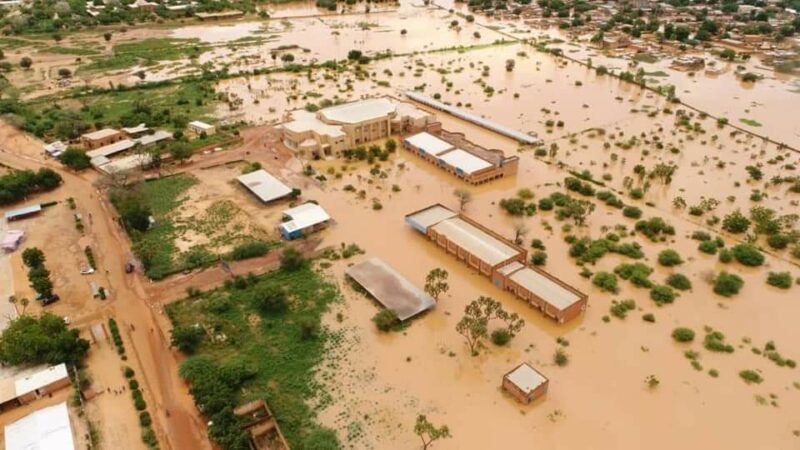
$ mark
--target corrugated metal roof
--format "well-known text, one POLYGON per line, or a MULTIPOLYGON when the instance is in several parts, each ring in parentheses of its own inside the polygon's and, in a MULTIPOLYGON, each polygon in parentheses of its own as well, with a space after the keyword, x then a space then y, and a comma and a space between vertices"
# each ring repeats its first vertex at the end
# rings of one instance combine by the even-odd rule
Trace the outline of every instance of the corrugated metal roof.
POLYGON ((580 300, 580 296, 533 269, 527 267, 512 274, 509 278, 538 297, 544 300, 558 309, 563 310, 580 300))
POLYGON ((427 153, 433 155, 438 155, 448 150, 453 148, 453 145, 427 132, 422 132, 406 138, 405 141, 411 145, 422 150, 427 153))
POLYGON ((16 395, 20 396, 34 391, 57 381, 62 380, 68 377, 66 365, 62 363, 58 365, 49 367, 29 375, 25 377, 16 379, 15 384, 16 395))
POLYGON ((346 273, 363 287, 376 299, 387 308, 394 310, 400 320, 405 320, 435 306, 434 299, 422 291, 398 273, 390 266, 378 258, 373 258, 347 269, 346 273))
POLYGON ((451 241, 488 264, 493 266, 519 254, 519 251, 471 224, 458 217, 454 217, 449 219, 444 220, 433 226, 433 230, 445 236, 451 241))
POLYGON ((12 423, 5 426, 5 450, 75 450, 73 434, 67 404, 64 402, 56 405, 40 409, 12 423))
POLYGON ((307 228, 330 220, 328 213, 320 206, 311 202, 283 211, 283 215, 291 218, 291 221, 284 222, 280 225, 289 233, 307 228))
POLYGON ((474 155, 462 149, 454 149, 438 156, 438 158, 447 164, 458 169, 467 174, 471 174, 487 168, 493 167, 493 164, 474 155))
POLYGON ((99 156, 103 156, 107 157, 127 150, 134 147, 136 145, 136 141, 128 139, 124 139, 117 142, 101 147, 97 149, 86 152, 86 155, 91 159, 99 156))
POLYGON ((438 204, 417 212, 406 216, 406 222, 408 223, 421 232, 426 233, 429 227, 435 225, 443 220, 455 217, 459 214, 441 205, 438 204))
POLYGON ((548 380, 545 377, 528 364, 523 363, 511 372, 505 377, 524 392, 530 393, 548 380))
POLYGON ((326 119, 337 122, 350 124, 373 120, 386 116, 396 111, 396 104, 387 98, 374 98, 365 100, 334 106, 320 110, 319 114, 326 119))
POLYGON ((287 186, 266 171, 262 169, 237 177, 238 181, 247 188, 263 202, 269 202, 289 195, 293 190, 287 186))
POLYGON ((40 204, 32 205, 12 210, 6 212, 4 217, 8 220, 24 216, 35 213, 40 212, 42 208, 40 204))

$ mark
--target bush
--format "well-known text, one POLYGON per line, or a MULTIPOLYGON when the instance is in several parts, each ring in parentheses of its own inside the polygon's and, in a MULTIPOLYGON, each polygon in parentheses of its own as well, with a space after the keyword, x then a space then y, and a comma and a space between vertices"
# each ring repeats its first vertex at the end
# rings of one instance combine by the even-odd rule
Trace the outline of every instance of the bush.
POLYGON ((672 335, 673 339, 678 342, 689 342, 694 341, 695 333, 692 329, 684 327, 680 327, 673 330, 672 335))
POLYGON ((655 323, 656 320, 654 315, 651 313, 647 313, 642 316, 642 320, 646 322, 653 323, 655 323))
POLYGON ((750 225, 750 220, 746 217, 738 209, 732 213, 728 214, 722 221, 722 228, 727 231, 733 233, 738 234, 746 232, 750 225))
POLYGON ((569 356, 560 348, 558 348, 554 354, 553 360, 556 365, 560 367, 566 366, 569 362, 569 356))
POLYGON ((716 294, 726 297, 730 297, 739 293, 744 284, 742 278, 737 275, 722 271, 716 278, 714 282, 714 287, 713 289, 716 294))
POLYGON ((21 200, 35 193, 52 190, 61 184, 62 180, 61 176, 51 169, 43 168, 36 172, 30 170, 16 171, 12 171, 0 177, 0 205, 7 205, 21 200))
POLYGON ((494 330, 491 334, 491 339, 494 344, 498 346, 503 346, 507 344, 511 339, 511 335, 509 331, 504 328, 494 330))
POLYGON ((308 340, 316 338, 319 334, 320 329, 319 324, 317 321, 307 317, 303 317, 298 319, 298 324, 300 331, 300 338, 303 340, 308 340))
POLYGON ((662 250, 658 255, 658 262, 663 266, 667 267, 671 267, 682 264, 683 261, 679 254, 674 250, 670 249, 662 250))
POLYGON ((398 326, 400 322, 396 312, 393 310, 388 308, 380 311, 374 316, 372 320, 375 324, 378 329, 383 332, 388 332, 394 330, 398 326))
POLYGON ((720 252, 719 257, 719 261, 726 264, 731 262, 733 259, 733 255, 731 251, 731 250, 726 249, 722 249, 720 252))
POLYGON ((150 415, 148 412, 144 411, 139 413, 139 417, 140 425, 143 427, 148 427, 152 424, 152 420, 150 415))
POLYGON ((177 348, 182 352, 189 355, 193 354, 195 352, 202 342, 205 334, 202 328, 198 326, 188 325, 190 326, 176 326, 171 331, 171 345, 177 348))
POLYGON ((701 241, 697 249, 702 252, 708 254, 713 255, 717 253, 718 247, 715 242, 710 240, 701 241))
POLYGON ((593 284, 598 287, 608 292, 615 293, 618 291, 618 283, 616 275, 612 273, 602 271, 597 273, 596 273, 592 279, 593 284))
POLYGON ((123 373, 126 378, 132 378, 135 374, 134 370, 131 368, 126 366, 123 370, 123 373))
POLYGON ((674 227, 668 224, 660 217, 655 217, 645 220, 640 220, 635 225, 635 230, 647 236, 652 241, 656 241, 664 235, 674 235, 675 233, 674 227))
POLYGON ((672 273, 666 280, 666 284, 671 287, 683 291, 691 289, 692 285, 689 279, 685 275, 678 273, 672 273))
POLYGON ((137 380, 135 379, 129 379, 129 387, 131 390, 135 390, 139 388, 139 384, 137 380))
POLYGON ((66 166, 77 171, 83 170, 91 166, 89 156, 84 151, 72 148, 67 148, 59 157, 59 161, 66 166))
POLYGON ((260 288, 254 293, 253 299, 257 307, 264 313, 279 313, 285 311, 288 306, 288 299, 284 290, 280 287, 272 285, 268 285, 260 288))
POLYGON ((790 236, 786 234, 779 233, 768 236, 767 240, 767 244, 772 248, 778 250, 782 250, 788 247, 793 240, 790 236))
POLYGON ((288 271, 296 271, 304 267, 306 263, 305 259, 300 252, 293 248, 289 247, 284 250, 281 256, 281 262, 280 264, 281 270, 288 271))
POLYGON ((642 214, 642 210, 640 208, 633 206, 627 206, 623 208, 623 215, 626 217, 630 218, 637 219, 641 218, 642 214))
POLYGON ((669 304, 673 302, 677 295, 673 289, 668 286, 658 285, 653 287, 650 291, 650 298, 655 302, 660 305, 669 304))
POLYGON ((704 343, 704 347, 708 350, 713 352, 732 353, 734 350, 733 346, 724 342, 725 337, 721 332, 717 331, 711 331, 705 336, 704 343))
POLYGON ((731 250, 734 258, 740 263, 746 266, 755 267, 762 265, 764 262, 764 256, 758 249, 751 245, 747 244, 741 244, 734 246, 731 250))
POLYGON ((627 299, 620 302, 616 302, 611 306, 609 310, 610 314, 618 318, 623 319, 625 318, 628 312, 634 310, 636 306, 635 301, 631 299, 627 299))
POLYGON ((234 248, 231 254, 231 258, 234 260, 242 260, 251 258, 264 256, 268 253, 270 248, 268 243, 263 241, 253 241, 245 243, 239 245, 234 248))
POLYGON ((635 285, 639 287, 649 288, 652 287, 652 283, 648 277, 652 273, 653 269, 646 265, 641 263, 636 263, 632 264, 619 264, 613 271, 622 278, 630 281, 635 285))
POLYGON ((535 266, 541 266, 545 264, 546 262, 547 256, 546 252, 539 250, 532 252, 531 257, 531 259, 530 257, 531 263, 535 266))
POLYGON ((739 376, 748 384, 754 383, 759 384, 764 380, 759 373, 755 371, 751 370, 743 370, 739 372, 739 376))
POLYGON ((788 289, 792 286, 793 280, 791 274, 788 272, 769 272, 767 279, 767 284, 776 287, 783 289, 788 289))
POLYGON ((548 198, 543 198, 539 200, 538 205, 539 209, 543 211, 549 211, 553 209, 554 207, 554 203, 552 199, 548 198))

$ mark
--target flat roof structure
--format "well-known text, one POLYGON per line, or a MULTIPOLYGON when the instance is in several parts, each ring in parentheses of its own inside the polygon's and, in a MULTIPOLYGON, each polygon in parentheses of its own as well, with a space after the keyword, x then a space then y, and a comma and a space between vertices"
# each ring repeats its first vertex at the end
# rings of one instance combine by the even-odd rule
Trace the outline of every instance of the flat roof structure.
POLYGON ((446 219, 449 219, 457 216, 458 214, 440 204, 437 204, 410 214, 406 218, 406 222, 417 230, 422 233, 426 233, 429 227, 438 223, 446 219))
POLYGON ((204 122, 200 121, 191 121, 188 125, 192 127, 205 130, 209 130, 213 128, 214 128, 214 126, 204 122))
POLYGON ((15 388, 17 396, 23 395, 35 391, 35 390, 61 380, 68 378, 67 366, 63 363, 58 365, 45 368, 27 376, 15 380, 15 388))
POLYGON ((445 163, 466 174, 471 174, 487 168, 493 167, 493 164, 478 157, 462 149, 455 149, 439 155, 438 158, 445 163))
POLYGON ((5 212, 4 216, 6 220, 10 221, 20 219, 29 215, 35 214, 41 212, 42 208, 40 204, 35 204, 37 205, 32 205, 23 207, 5 212))
POLYGON ((346 274, 368 291, 373 297, 385 307, 395 311, 399 319, 403 321, 435 306, 435 300, 403 277, 387 264, 378 258, 373 258, 351 267, 346 270, 346 274))
POLYGON ((350 124, 373 120, 386 116, 396 111, 396 104, 387 98, 374 98, 333 106, 318 111, 325 119, 336 122, 350 124))
POLYGON ((149 130, 145 123, 140 123, 140 124, 134 127, 125 127, 121 130, 128 134, 136 134, 143 133, 149 130))
POLYGON ((330 125, 318 119, 315 114, 304 110, 297 110, 292 112, 292 120, 283 124, 284 128, 297 133, 302 133, 307 131, 311 131, 319 135, 329 136, 332 138, 342 137, 346 135, 339 125, 330 125))
POLYGON ((579 295, 532 268, 526 267, 511 274, 509 278, 538 297, 546 301, 558 309, 563 310, 582 299, 579 295))
POLYGON ((442 221, 434 225, 432 229, 441 235, 446 236, 448 240, 453 242, 489 265, 494 266, 519 254, 520 251, 512 247, 459 217, 453 217, 442 221))
POLYGON ((75 446, 72 428, 66 402, 40 409, 12 423, 5 426, 5 450, 75 450, 75 446))
POLYGON ((236 177, 238 181, 260 199, 264 203, 270 202, 289 195, 293 190, 279 180, 264 170, 261 169, 256 171, 236 177))
POLYGON ((527 363, 523 363, 504 376, 513 384, 525 393, 531 392, 549 380, 527 363))
POLYGON ((103 161, 98 158, 94 158, 91 160, 93 165, 100 171, 108 174, 127 171, 149 165, 152 161, 152 156, 145 153, 143 154, 134 154, 111 160, 107 158, 103 161), (96 160, 99 164, 94 164, 96 160))
POLYGON ((125 151, 132 148, 136 145, 136 141, 129 139, 124 139, 117 142, 98 148, 94 150, 87 151, 86 154, 90 159, 100 156, 108 157, 115 154, 125 151))
POLYGON ((405 94, 408 98, 434 108, 448 113, 454 116, 470 122, 505 136, 514 139, 523 144, 536 144, 542 141, 538 137, 518 131, 506 126, 453 106, 448 105, 423 94, 412 91, 406 91, 405 94))
POLYGON ((427 153, 435 156, 445 152, 453 148, 453 145, 427 132, 422 132, 406 138, 405 142, 427 153))
POLYGON ((110 128, 106 128, 99 130, 84 134, 80 137, 87 139, 92 140, 97 140, 105 138, 119 134, 118 130, 110 128))
POLYGON ((173 138, 173 133, 163 130, 158 130, 153 133, 144 135, 136 139, 137 142, 142 145, 145 146, 160 142, 164 140, 171 139, 173 138))
POLYGON ((323 223, 331 219, 328 213, 322 207, 317 204, 309 202, 283 211, 283 215, 289 217, 291 220, 282 223, 281 226, 287 233, 290 233, 323 223))

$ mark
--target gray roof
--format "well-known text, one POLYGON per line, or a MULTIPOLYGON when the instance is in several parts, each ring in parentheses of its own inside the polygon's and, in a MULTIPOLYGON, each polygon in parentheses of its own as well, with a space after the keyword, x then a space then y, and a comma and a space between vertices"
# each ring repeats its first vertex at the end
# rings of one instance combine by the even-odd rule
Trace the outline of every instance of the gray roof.
POLYGON ((406 279, 387 264, 378 258, 373 258, 347 269, 346 273, 363 287, 379 302, 385 307, 394 310, 400 320, 405 320, 435 306, 434 299, 422 291, 406 279))
POLYGON ((5 212, 5 219, 10 220, 15 218, 22 217, 32 214, 40 212, 42 208, 40 204, 23 207, 5 212))
POLYGON ((250 173, 239 176, 237 180, 255 195, 263 202, 269 202, 289 195, 293 190, 287 186, 266 171, 262 169, 250 173))
POLYGON ((506 375, 506 378, 525 393, 530 393, 548 380, 546 378, 532 367, 525 362, 506 375))
POLYGON ((453 148, 453 145, 427 132, 422 132, 405 138, 405 142, 429 154, 438 155, 448 150, 453 148))
POLYGON ((454 217, 449 219, 444 220, 433 226, 433 230, 440 234, 444 235, 451 241, 488 264, 494 266, 520 253, 521 252, 484 231, 458 217, 454 217))
POLYGON ((425 209, 406 216, 406 222, 421 232, 426 233, 429 227, 449 218, 456 217, 457 213, 441 205, 437 204, 425 209))
POLYGON ((531 268, 527 267, 513 273, 509 278, 535 295, 560 310, 563 310, 577 302, 582 298, 579 295, 563 286, 545 275, 531 268))

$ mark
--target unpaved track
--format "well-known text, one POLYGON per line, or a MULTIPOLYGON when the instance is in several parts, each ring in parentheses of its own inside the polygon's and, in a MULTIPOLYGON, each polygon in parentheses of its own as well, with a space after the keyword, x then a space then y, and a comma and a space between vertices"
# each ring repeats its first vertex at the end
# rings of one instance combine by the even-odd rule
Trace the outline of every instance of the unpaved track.
MULTIPOLYGON (((86 232, 92 235, 98 244, 95 256, 99 266, 105 268, 113 298, 93 313, 87 313, 88 317, 116 317, 121 326, 129 335, 144 383, 145 393, 151 406, 150 411, 156 422, 159 439, 163 447, 177 450, 190 449, 211 449, 203 422, 186 387, 177 376, 177 355, 172 351, 164 334, 159 327, 155 312, 139 277, 125 274, 124 267, 130 247, 130 242, 114 220, 106 203, 92 184, 94 174, 78 175, 65 171, 53 161, 45 160, 41 154, 42 143, 4 123, 0 123, 0 163, 22 169, 36 169, 48 166, 61 174, 65 182, 56 192, 64 198, 73 197, 81 205, 82 209, 94 218, 88 226, 86 232)), ((85 316, 80 322, 85 322, 85 316)))

